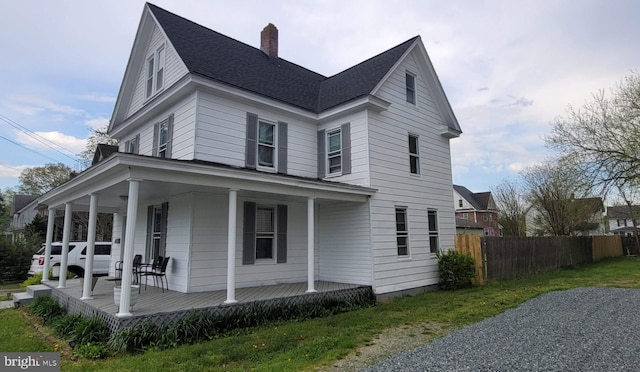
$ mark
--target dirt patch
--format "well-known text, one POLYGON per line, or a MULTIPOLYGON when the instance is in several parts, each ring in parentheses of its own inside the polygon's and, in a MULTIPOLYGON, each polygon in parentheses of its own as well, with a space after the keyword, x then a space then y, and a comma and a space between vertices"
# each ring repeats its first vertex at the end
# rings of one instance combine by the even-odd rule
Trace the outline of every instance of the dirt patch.
POLYGON ((403 326, 386 330, 377 336, 370 342, 362 346, 344 358, 333 363, 333 365, 320 370, 327 372, 350 371, 358 371, 371 365, 383 358, 406 350, 410 350, 423 345, 447 333, 450 328, 445 324, 430 322, 432 323, 420 323, 403 326))

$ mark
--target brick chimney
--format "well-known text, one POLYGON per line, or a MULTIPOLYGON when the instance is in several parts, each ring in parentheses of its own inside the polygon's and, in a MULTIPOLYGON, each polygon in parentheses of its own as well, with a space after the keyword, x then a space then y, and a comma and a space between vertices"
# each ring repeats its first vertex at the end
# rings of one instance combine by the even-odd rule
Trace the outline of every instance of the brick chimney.
POLYGON ((278 30, 271 22, 261 31, 261 45, 260 49, 265 53, 271 57, 278 58, 278 30))

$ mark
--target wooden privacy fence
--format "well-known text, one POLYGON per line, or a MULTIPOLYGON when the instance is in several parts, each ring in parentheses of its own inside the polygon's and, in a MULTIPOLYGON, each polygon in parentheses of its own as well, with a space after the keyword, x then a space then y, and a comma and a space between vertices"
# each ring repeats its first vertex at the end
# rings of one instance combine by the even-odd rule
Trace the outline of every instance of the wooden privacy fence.
POLYGON ((515 278, 525 274, 542 272, 562 267, 598 261, 606 257, 614 257, 623 255, 622 244, 620 236, 570 237, 485 237, 466 235, 457 235, 455 239, 455 246, 457 251, 472 255, 476 262, 476 277, 473 284, 482 284, 486 280, 498 280, 515 278))

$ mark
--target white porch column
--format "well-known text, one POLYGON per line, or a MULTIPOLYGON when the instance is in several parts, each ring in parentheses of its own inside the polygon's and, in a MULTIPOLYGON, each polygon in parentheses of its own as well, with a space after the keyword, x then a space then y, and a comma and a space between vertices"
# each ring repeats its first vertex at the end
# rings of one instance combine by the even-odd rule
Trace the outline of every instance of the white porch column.
POLYGON ((81 300, 93 299, 92 294, 92 288, 93 269, 95 245, 98 198, 96 194, 90 194, 89 218, 88 222, 86 260, 84 274, 83 293, 81 300))
POLYGON ((125 233, 126 237, 123 261, 121 288, 122 287, 119 308, 119 312, 115 315, 120 318, 132 316, 130 309, 130 299, 131 295, 130 291, 133 274, 134 242, 137 214, 139 194, 139 184, 141 180, 137 179, 129 179, 129 186, 127 210, 126 230, 125 233))
POLYGON ((229 189, 228 222, 228 248, 227 279, 227 300, 223 302, 226 304, 232 304, 237 303, 235 296, 235 262, 236 240, 236 231, 237 225, 236 221, 237 217, 237 189, 229 189))
POLYGON ((71 232, 72 214, 71 203, 67 202, 65 205, 65 210, 63 232, 63 236, 61 256, 59 279, 59 284, 57 288, 66 288, 66 278, 68 263, 68 258, 69 244, 71 232))
POLYGON ((305 293, 312 293, 316 292, 314 284, 314 249, 315 219, 314 208, 315 198, 310 196, 307 200, 307 239, 308 243, 307 247, 308 255, 308 288, 305 293))
POLYGON ((53 236, 54 225, 55 215, 55 209, 48 209, 48 216, 45 249, 45 257, 44 261, 42 281, 49 281, 49 273, 51 252, 53 236))

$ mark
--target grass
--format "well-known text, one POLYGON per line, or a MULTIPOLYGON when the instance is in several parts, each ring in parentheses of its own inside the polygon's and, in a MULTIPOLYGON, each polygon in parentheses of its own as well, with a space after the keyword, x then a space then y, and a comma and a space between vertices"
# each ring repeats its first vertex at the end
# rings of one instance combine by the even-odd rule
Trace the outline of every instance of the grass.
MULTIPOLYGON (((158 352, 150 351, 144 354, 121 356, 95 362, 63 360, 63 370, 70 371, 198 370, 211 370, 238 371, 243 370, 270 371, 274 370, 287 371, 312 370, 330 365, 336 360, 343 358, 359 346, 369 343, 383 330, 418 323, 433 322, 444 326, 446 332, 498 314, 543 293, 580 287, 608 286, 640 288, 640 258, 616 258, 593 264, 526 277, 521 279, 492 283, 485 286, 452 292, 438 291, 386 301, 373 308, 364 309, 329 317, 301 322, 285 322, 243 331, 212 341, 158 352)), ((12 338, 16 328, 1 328, 0 339, 12 338)), ((51 345, 35 345, 38 352, 51 345)), ((15 310, 3 310, 0 315, 10 311, 20 314, 15 310)), ((30 329, 23 324, 16 324, 21 328, 30 329)))
POLYGON ((46 340, 42 338, 36 328, 32 327, 29 320, 20 311, 13 309, 7 309, 5 310, 0 310, 0 350, 4 352, 31 352, 35 351, 46 352, 53 352, 57 346, 51 344, 46 340))

